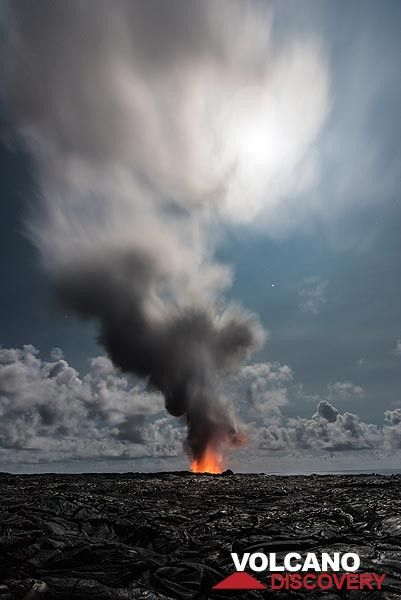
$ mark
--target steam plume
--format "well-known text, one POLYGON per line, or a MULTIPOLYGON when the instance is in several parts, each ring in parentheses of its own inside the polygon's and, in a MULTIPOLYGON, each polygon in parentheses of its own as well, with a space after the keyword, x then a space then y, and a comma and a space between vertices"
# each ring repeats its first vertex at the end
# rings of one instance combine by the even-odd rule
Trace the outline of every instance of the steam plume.
POLYGON ((63 302, 84 317, 97 320, 100 340, 117 367, 149 379, 149 385, 162 392, 170 414, 187 416, 189 450, 196 459, 211 445, 237 442, 241 434, 232 408, 222 392, 221 379, 233 372, 263 340, 263 331, 254 316, 223 302, 222 294, 231 281, 230 269, 212 260, 217 220, 251 221, 266 205, 274 207, 293 184, 292 175, 317 133, 325 115, 327 81, 316 46, 304 40, 279 51, 271 44, 270 16, 249 3, 177 0, 173 2, 44 0, 40 2, 13 2, 8 5, 6 58, 3 79, 7 104, 36 159, 42 195, 41 206, 33 210, 27 227, 63 302))

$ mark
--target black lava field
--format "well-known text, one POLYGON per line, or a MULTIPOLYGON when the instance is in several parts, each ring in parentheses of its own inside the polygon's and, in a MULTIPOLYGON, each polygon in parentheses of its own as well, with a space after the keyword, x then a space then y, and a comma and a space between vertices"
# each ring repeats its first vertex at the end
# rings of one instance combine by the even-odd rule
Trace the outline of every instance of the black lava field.
POLYGON ((274 476, 247 474, 197 475, 180 472, 151 474, 13 475, 0 473, 0 598, 6 600, 159 600, 174 599, 215 600, 272 598, 276 600, 305 599, 395 600, 401 598, 401 476, 347 475, 274 476), (213 591, 211 587, 235 571, 230 552, 275 552, 279 556, 291 551, 304 555, 308 552, 357 552, 361 559, 361 571, 386 575, 382 591, 213 591))

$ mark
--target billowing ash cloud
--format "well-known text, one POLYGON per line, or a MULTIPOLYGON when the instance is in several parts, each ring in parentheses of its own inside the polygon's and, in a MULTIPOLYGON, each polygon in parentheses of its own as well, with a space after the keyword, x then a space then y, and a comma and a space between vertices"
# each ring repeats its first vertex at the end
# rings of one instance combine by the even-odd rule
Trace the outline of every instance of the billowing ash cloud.
POLYGON ((281 199, 296 188, 308 186, 313 169, 304 167, 305 157, 326 115, 328 78, 317 45, 309 40, 273 43, 270 16, 251 3, 177 0, 168 3, 135 1, 10 2, 7 6, 4 85, 6 105, 36 159, 43 202, 32 210, 28 228, 63 302, 85 318, 97 320, 100 338, 115 365, 148 379, 150 388, 162 391, 169 413, 187 418, 189 451, 198 458, 209 444, 236 443, 239 431, 232 407, 221 392, 221 378, 236 371, 252 350, 263 342, 263 332, 255 317, 224 303, 222 294, 231 281, 230 269, 212 260, 218 220, 248 222, 264 211, 273 214, 281 199))
POLYGON ((208 445, 217 447, 222 441, 235 446, 240 437, 233 413, 219 389, 218 377, 232 372, 254 346, 261 334, 254 318, 231 308, 218 315, 203 307, 190 306, 168 311, 163 317, 148 313, 154 281, 153 265, 135 255, 122 256, 111 253, 98 264, 92 262, 88 265, 81 263, 64 269, 61 277, 56 277, 58 288, 64 301, 82 315, 97 318, 100 326, 99 338, 107 350, 113 362, 123 369, 148 378, 150 388, 155 388, 163 393, 168 411, 176 417, 186 415, 188 427, 188 446, 194 457, 200 457, 208 445))

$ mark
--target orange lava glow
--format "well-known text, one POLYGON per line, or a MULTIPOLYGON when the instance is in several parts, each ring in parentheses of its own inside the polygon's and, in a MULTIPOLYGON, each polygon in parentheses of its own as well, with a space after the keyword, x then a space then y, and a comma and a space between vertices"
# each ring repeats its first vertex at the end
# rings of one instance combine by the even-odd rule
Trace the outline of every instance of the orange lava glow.
POLYGON ((193 460, 191 464, 191 471, 195 473, 205 473, 218 474, 222 472, 223 468, 222 458, 213 448, 208 448, 205 452, 202 457, 193 460))

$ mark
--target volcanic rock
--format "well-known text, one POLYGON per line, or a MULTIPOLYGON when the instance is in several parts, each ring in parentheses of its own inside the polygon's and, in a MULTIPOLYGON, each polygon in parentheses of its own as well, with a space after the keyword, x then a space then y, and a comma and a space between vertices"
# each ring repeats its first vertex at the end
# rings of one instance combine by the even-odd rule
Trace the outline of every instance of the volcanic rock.
POLYGON ((315 600, 320 597, 329 600, 393 600, 401 598, 401 476, 366 475, 300 476, 288 477, 226 473, 229 477, 220 476, 212 477, 187 473, 47 475, 0 475, 0 600, 169 600, 221 600, 270 598, 315 600), (357 552, 362 560, 361 570, 387 574, 382 592, 320 592, 218 591, 211 588, 234 571, 230 552, 275 552, 280 556, 293 549, 303 555, 307 552, 357 552))

